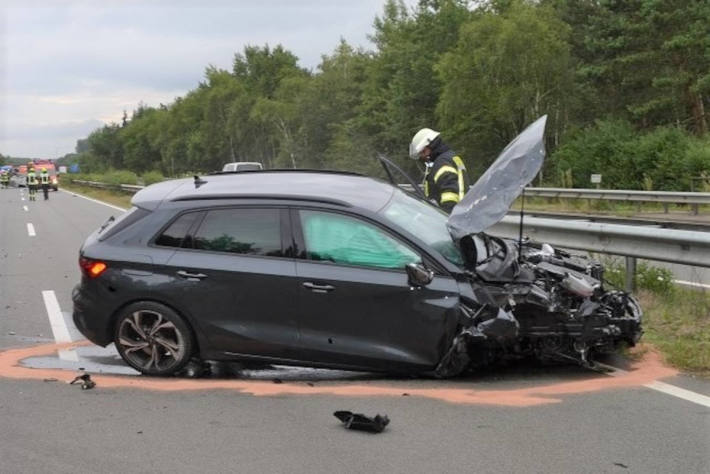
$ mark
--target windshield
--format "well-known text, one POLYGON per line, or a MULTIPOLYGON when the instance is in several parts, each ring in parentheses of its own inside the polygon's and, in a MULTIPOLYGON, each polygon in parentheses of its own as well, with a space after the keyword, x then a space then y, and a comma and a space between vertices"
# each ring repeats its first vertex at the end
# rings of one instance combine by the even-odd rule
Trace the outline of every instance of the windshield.
POLYGON ((380 212, 388 220, 402 228, 407 230, 443 255, 447 260, 457 265, 463 265, 463 259, 459 250, 453 241, 446 227, 448 215, 443 211, 410 196, 400 190, 396 190, 392 199, 380 212))

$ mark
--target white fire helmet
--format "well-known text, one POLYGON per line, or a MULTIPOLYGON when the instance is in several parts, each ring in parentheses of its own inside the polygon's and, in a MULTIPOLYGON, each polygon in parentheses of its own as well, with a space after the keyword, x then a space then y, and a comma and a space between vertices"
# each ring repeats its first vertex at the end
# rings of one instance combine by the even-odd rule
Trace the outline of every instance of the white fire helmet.
POLYGON ((417 132, 412 139, 409 149, 409 154, 411 158, 415 160, 419 158, 419 153, 439 136, 441 133, 428 128, 423 128, 417 132))

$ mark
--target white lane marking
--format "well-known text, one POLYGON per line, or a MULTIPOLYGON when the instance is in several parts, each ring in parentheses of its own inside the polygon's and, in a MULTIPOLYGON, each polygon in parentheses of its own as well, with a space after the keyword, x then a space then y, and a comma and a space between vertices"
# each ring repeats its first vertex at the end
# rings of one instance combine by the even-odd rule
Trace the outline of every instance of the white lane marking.
POLYGON ((32 237, 36 236, 36 234, 35 229, 32 223, 27 223, 27 231, 29 236, 32 237))
MULTIPOLYGON (((698 404, 705 406, 710 408, 710 397, 694 392, 659 381, 655 381, 648 384, 645 384, 644 387, 698 404)), ((612 366, 600 363, 596 363, 598 365, 612 371, 607 373, 607 375, 614 376, 621 376, 626 375, 630 372, 612 366)))
POLYGON ((710 285, 708 284, 699 283, 687 281, 679 280, 673 280, 674 283, 686 286, 688 286, 700 288, 710 289, 710 285))
POLYGON ((28 207, 26 205, 24 206, 23 207, 24 211, 28 212, 26 211, 28 211, 28 207))
MULTIPOLYGON (((43 290, 42 295, 54 338, 56 343, 62 343, 73 342, 67 326, 54 291, 50 290, 43 290)), ((72 361, 78 361, 78 356, 74 350, 58 350, 60 359, 72 361)))
POLYGON ((119 211, 126 211, 127 209, 116 206, 99 200, 94 199, 72 191, 60 190, 60 191, 68 193, 85 199, 96 203, 101 204, 119 211))
POLYGON ((662 382, 656 381, 644 386, 682 399, 710 408, 710 396, 707 396, 700 394, 662 382))

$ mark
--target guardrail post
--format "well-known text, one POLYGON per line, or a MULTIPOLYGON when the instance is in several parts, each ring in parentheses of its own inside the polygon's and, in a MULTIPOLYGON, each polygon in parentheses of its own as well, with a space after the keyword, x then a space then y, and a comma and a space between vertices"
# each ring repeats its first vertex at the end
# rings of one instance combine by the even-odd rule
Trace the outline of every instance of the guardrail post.
POLYGON ((699 211, 699 205, 696 203, 691 205, 692 207, 693 215, 698 215, 699 211))
POLYGON ((637 262, 635 257, 626 256, 625 259, 626 272, 625 283, 625 290, 628 292, 634 292, 636 289, 636 264, 637 262))
POLYGON ((662 205, 663 205, 664 212, 666 215, 669 211, 669 203, 664 202, 662 205))

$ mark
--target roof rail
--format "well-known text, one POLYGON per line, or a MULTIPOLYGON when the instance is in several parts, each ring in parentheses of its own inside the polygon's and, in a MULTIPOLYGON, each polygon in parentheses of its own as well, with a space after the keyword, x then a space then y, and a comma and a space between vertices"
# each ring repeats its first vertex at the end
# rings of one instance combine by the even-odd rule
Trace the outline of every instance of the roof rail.
POLYGON ((310 196, 286 195, 272 195, 250 194, 208 194, 204 195, 187 195, 178 197, 170 200, 171 202, 188 201, 213 200, 221 200, 242 199, 247 200, 251 199, 262 200, 274 200, 279 201, 283 200, 309 202, 325 203, 345 207, 352 207, 352 205, 344 201, 326 198, 310 196))
POLYGON ((348 171, 324 169, 305 169, 279 168, 274 169, 249 170, 237 171, 216 171, 208 173, 208 175, 227 175, 249 173, 269 173, 273 172, 282 173, 296 172, 315 173, 333 174, 355 176, 367 176, 360 173, 348 171))

